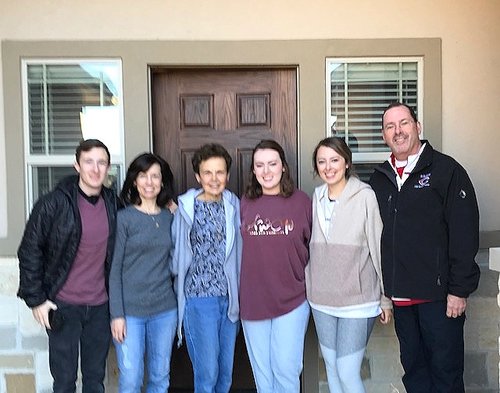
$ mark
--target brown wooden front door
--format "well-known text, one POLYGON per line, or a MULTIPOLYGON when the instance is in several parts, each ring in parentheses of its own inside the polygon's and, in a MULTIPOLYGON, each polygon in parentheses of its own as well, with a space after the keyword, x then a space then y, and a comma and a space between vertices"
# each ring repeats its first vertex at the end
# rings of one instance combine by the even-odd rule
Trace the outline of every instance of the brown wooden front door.
MULTIPOLYGON (((228 188, 241 197, 250 170, 252 149, 261 139, 274 139, 283 146, 293 179, 297 181, 297 83, 296 68, 262 68, 258 69, 224 68, 185 69, 171 68, 153 68, 151 73, 153 144, 154 152, 165 158, 171 166, 174 175, 176 192, 180 194, 192 187, 198 187, 191 165, 192 154, 200 145, 207 143, 220 143, 227 149, 233 159, 228 188)), ((171 392, 193 388, 191 365, 184 344, 179 351, 174 349, 172 357, 171 380, 171 392)), ((242 334, 240 334, 237 343, 233 376, 233 392, 255 389, 242 334)))

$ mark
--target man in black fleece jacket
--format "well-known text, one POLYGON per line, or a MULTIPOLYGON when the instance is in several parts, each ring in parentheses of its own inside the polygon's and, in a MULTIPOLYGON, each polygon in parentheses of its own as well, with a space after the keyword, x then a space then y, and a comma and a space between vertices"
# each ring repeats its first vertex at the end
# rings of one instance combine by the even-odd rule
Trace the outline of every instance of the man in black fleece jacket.
POLYGON ((385 294, 393 300, 395 327, 400 344, 401 360, 404 370, 403 382, 408 393, 427 392, 463 393, 464 344, 463 335, 467 298, 477 287, 480 275, 475 259, 478 250, 479 218, 477 202, 473 186, 464 168, 452 158, 434 150, 428 141, 420 140, 421 127, 413 110, 405 104, 393 103, 385 111, 382 118, 383 139, 393 152, 388 160, 376 168, 369 182, 376 193, 384 226, 381 242, 382 264, 385 294))

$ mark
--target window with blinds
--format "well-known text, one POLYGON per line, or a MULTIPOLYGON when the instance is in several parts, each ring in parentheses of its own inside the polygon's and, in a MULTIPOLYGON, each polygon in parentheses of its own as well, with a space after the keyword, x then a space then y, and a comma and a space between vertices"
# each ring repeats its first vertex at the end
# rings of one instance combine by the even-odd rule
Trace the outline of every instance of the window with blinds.
POLYGON ((389 150, 382 139, 381 128, 381 117, 384 110, 389 104, 396 101, 403 102, 413 107, 419 116, 420 112, 422 92, 422 75, 423 67, 421 58, 400 58, 342 59, 328 58, 326 62, 327 78, 327 135, 334 135, 345 139, 353 152, 353 158, 355 162, 380 162, 386 159, 389 150))
POLYGON ((122 176, 124 157, 123 150, 123 122, 121 60, 33 60, 23 60, 23 85, 25 145, 27 197, 30 210, 35 200, 49 191, 64 177, 75 172, 73 168, 75 148, 82 139, 96 138, 105 143, 110 151, 112 165, 110 170, 109 185, 116 188, 118 181, 122 176))

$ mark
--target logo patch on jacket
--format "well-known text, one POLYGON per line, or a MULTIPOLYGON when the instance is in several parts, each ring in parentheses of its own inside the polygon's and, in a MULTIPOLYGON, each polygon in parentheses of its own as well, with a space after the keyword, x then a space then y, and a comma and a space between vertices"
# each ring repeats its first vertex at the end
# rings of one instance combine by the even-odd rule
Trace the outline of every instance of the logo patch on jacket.
POLYGON ((431 173, 426 173, 428 174, 421 174, 418 180, 418 183, 414 185, 414 188, 420 189, 426 187, 430 187, 430 181, 431 173))

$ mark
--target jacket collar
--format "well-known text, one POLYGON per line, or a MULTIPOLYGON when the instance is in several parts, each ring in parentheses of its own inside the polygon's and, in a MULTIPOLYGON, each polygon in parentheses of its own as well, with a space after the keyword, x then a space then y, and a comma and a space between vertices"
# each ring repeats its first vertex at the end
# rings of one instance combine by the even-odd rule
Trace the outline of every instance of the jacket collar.
MULTIPOLYGON (((178 197, 179 209, 184 217, 190 222, 192 223, 194 216, 194 200, 199 194, 203 192, 201 188, 196 189, 192 188, 185 192, 185 193, 178 197)), ((230 216, 234 213, 236 201, 237 198, 228 190, 226 188, 223 192, 222 197, 226 214, 226 216, 230 216)))
MULTIPOLYGON (((425 145, 424 149, 421 155, 412 172, 413 173, 419 172, 429 165, 431 165, 433 156, 434 150, 432 146, 428 140, 421 140, 421 143, 425 145)), ((392 182, 396 184, 396 175, 389 161, 387 160, 381 164, 374 169, 386 175, 392 182)))
MULTIPOLYGON (((224 205, 226 228, 226 257, 228 256, 236 235, 233 229, 234 225, 234 221, 237 211, 237 206, 238 200, 236 196, 228 190, 226 188, 223 192, 222 197, 224 205)), ((189 225, 192 225, 194 220, 194 208, 195 198, 204 191, 200 188, 196 189, 188 189, 190 190, 178 197, 179 205, 176 214, 180 214, 189 225)))
POLYGON ((419 172, 425 168, 426 167, 432 164, 432 162, 434 150, 433 148, 427 140, 421 140, 423 141, 421 142, 426 144, 424 149, 421 155, 412 172, 419 172))

